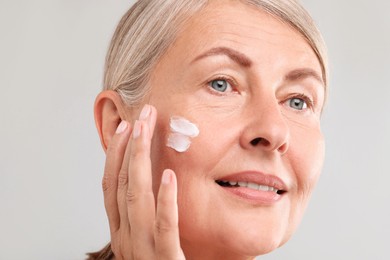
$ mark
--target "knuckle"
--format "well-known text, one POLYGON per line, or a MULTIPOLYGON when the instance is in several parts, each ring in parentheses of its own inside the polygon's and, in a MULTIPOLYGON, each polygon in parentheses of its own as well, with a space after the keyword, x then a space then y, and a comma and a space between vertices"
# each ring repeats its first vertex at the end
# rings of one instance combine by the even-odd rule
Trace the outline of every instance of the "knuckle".
POLYGON ((130 157, 131 161, 136 161, 142 159, 144 154, 142 150, 140 149, 136 149, 130 153, 130 157))
POLYGON ((123 169, 121 169, 118 176, 118 185, 119 187, 123 187, 127 185, 128 183, 128 175, 127 170, 123 169))
POLYGON ((176 231, 178 228, 177 226, 169 222, 169 221, 159 219, 161 220, 155 220, 155 232, 157 236, 159 236, 176 231))
POLYGON ((108 173, 105 173, 102 180, 102 188, 104 192, 110 190, 114 189, 115 188, 117 183, 117 179, 116 179, 115 175, 112 175, 108 173))
POLYGON ((115 154, 116 150, 116 146, 115 146, 111 143, 110 143, 107 148, 107 154, 115 154))
POLYGON ((137 160, 144 159, 148 154, 148 148, 150 144, 146 143, 146 141, 138 145, 134 146, 132 150, 131 149, 130 158, 133 160, 137 160))
POLYGON ((158 205, 162 208, 164 208, 170 206, 172 203, 170 199, 165 196, 159 196, 158 199, 158 205))
POLYGON ((115 154, 116 152, 119 148, 120 144, 118 142, 112 141, 112 143, 111 141, 107 147, 107 154, 115 154))
POLYGON ((133 191, 129 190, 128 190, 126 194, 126 201, 130 204, 134 204, 137 200, 137 196, 133 191))
POLYGON ((154 196, 152 191, 148 192, 139 192, 128 189, 126 193, 126 199, 129 205, 134 204, 135 204, 140 201, 142 202, 144 201, 146 202, 154 199, 154 196))

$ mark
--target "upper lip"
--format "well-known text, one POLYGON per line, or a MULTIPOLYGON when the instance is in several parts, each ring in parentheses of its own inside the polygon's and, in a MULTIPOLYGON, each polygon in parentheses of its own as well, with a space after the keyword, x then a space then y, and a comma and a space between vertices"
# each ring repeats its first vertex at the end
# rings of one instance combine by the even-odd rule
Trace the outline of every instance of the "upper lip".
POLYGON ((228 175, 217 179, 216 181, 224 181, 245 182, 249 182, 254 183, 259 185, 263 185, 275 188, 277 190, 286 192, 287 191, 287 187, 285 183, 278 177, 273 175, 267 174, 257 171, 244 171, 246 172, 241 172, 228 175))

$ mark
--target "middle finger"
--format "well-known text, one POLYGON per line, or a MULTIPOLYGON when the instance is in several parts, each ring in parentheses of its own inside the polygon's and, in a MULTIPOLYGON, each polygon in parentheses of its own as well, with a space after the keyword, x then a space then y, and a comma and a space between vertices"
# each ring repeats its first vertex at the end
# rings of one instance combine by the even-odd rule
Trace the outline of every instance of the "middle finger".
POLYGON ((130 155, 129 174, 129 179, 127 195, 128 214, 131 227, 131 232, 133 252, 136 256, 147 259, 153 258, 154 246, 154 233, 155 205, 154 196, 152 188, 152 170, 150 156, 150 151, 151 139, 154 128, 156 117, 156 111, 152 106, 146 105, 141 114, 140 120, 135 122, 132 138, 132 143, 130 155))

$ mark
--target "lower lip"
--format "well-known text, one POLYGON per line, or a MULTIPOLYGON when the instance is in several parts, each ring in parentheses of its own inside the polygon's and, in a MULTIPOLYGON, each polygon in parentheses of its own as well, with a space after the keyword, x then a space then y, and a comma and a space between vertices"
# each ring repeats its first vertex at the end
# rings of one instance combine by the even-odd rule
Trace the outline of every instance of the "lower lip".
POLYGON ((284 196, 271 191, 266 191, 254 190, 249 188, 243 187, 226 187, 218 186, 221 188, 226 192, 229 194, 234 195, 236 198, 244 200, 252 204, 265 205, 272 205, 279 201, 284 196))

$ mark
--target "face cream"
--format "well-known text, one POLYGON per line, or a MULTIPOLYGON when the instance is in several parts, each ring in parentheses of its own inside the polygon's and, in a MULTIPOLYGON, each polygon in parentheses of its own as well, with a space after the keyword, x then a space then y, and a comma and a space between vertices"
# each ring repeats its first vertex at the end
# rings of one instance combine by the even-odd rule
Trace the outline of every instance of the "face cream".
POLYGON ((191 142, 191 138, 193 138, 199 135, 199 130, 196 125, 192 123, 188 120, 184 118, 175 116, 170 118, 170 128, 171 132, 168 138, 167 146, 179 152, 184 152, 188 150, 190 146, 191 142))

